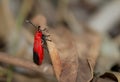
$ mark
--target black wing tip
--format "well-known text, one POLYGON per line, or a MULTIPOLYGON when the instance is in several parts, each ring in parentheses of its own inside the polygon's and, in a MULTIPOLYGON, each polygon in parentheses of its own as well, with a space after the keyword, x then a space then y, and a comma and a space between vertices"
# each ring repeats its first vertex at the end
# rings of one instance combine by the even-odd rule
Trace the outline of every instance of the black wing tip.
POLYGON ((35 52, 33 52, 33 60, 35 64, 40 65, 39 60, 40 62, 40 60, 37 53, 35 52))

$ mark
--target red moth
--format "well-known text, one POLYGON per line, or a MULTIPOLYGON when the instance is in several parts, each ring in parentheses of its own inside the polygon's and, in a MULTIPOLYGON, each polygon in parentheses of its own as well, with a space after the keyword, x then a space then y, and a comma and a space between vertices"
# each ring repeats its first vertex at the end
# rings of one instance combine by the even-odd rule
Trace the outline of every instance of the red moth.
POLYGON ((46 30, 47 29, 42 30, 41 31, 40 26, 35 26, 31 21, 27 20, 26 22, 30 23, 31 24, 36 28, 37 28, 37 32, 36 30, 34 37, 34 41, 33 54, 33 59, 34 63, 36 63, 38 65, 42 64, 42 63, 44 56, 44 44, 46 44, 46 40, 50 41, 52 40, 48 40, 46 37, 50 36, 49 35, 45 35, 41 32, 46 30))

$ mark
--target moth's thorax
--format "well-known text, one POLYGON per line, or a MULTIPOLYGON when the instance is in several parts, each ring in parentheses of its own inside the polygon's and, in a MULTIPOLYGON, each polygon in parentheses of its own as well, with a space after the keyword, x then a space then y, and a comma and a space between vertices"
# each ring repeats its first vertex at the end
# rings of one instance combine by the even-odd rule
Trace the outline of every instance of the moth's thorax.
POLYGON ((40 40, 42 36, 42 32, 38 31, 35 33, 35 35, 34 39, 36 40, 40 40))

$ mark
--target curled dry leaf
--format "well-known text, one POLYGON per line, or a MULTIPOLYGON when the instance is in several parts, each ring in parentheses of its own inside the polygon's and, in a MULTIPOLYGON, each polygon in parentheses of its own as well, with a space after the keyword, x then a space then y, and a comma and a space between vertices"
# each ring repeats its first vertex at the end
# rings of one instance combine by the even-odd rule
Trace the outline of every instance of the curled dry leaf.
POLYGON ((105 74, 100 77, 104 78, 108 78, 116 82, 120 82, 120 73, 118 72, 106 72, 105 74))
POLYGON ((100 78, 96 81, 94 82, 115 82, 117 81, 113 81, 109 79, 107 79, 100 78))
POLYGON ((58 80, 60 79, 61 69, 62 71, 60 58, 59 56, 56 48, 54 43, 53 42, 49 42, 48 40, 47 44, 49 52, 52 62, 56 76, 58 80))
POLYGON ((90 82, 92 80, 93 76, 93 71, 95 66, 96 60, 98 56, 100 45, 100 37, 96 34, 97 35, 89 34, 85 34, 83 37, 82 35, 80 39, 77 39, 76 45, 78 50, 79 56, 79 60, 78 73, 77 82, 90 82))
POLYGON ((52 33, 56 35, 54 35, 55 37, 53 39, 55 43, 57 46, 58 51, 60 54, 61 59, 62 63, 62 71, 60 77, 60 82, 74 82, 76 81, 77 73, 78 65, 78 61, 77 52, 73 42, 74 42, 74 38, 72 37, 71 32, 66 29, 62 26, 59 26, 59 28, 54 29, 53 28, 52 33), (54 31, 55 30, 57 31, 54 31))

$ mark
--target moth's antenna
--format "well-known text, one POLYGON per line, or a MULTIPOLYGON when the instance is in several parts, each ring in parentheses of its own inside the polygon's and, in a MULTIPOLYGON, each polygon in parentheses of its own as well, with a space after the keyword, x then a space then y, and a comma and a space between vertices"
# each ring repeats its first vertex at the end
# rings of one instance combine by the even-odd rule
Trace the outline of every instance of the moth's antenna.
POLYGON ((38 27, 34 25, 30 20, 26 20, 26 22, 31 24, 32 25, 36 28, 38 27))

